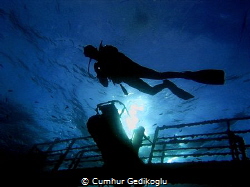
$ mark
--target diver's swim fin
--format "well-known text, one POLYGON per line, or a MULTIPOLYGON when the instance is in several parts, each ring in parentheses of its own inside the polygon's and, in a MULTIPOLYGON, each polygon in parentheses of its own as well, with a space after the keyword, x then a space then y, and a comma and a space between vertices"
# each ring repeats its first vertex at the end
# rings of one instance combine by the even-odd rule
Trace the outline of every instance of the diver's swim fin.
POLYGON ((189 79, 200 83, 208 84, 219 85, 223 85, 225 81, 225 74, 223 70, 208 69, 206 70, 202 70, 193 72, 189 71, 187 71, 183 72, 184 77, 185 79, 189 79))
POLYGON ((195 97, 191 94, 187 92, 182 89, 177 87, 174 83, 168 80, 165 80, 163 81, 167 88, 174 94, 178 97, 182 99, 187 100, 195 97))
POLYGON ((120 84, 120 86, 124 94, 124 95, 128 95, 128 92, 122 84, 120 84))

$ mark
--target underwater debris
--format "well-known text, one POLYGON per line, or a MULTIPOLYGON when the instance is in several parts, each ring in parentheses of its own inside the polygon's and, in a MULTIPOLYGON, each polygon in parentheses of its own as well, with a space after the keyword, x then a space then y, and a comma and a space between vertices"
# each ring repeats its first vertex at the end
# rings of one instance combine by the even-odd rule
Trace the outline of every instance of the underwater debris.
MULTIPOLYGON (((73 71, 85 77, 89 77, 88 73, 85 69, 80 67, 76 64, 73 65, 76 66, 72 68, 73 71)), ((93 77, 91 77, 89 78, 95 79, 94 75, 93 77)))
POLYGON ((241 43, 243 36, 244 32, 246 31, 247 33, 248 21, 248 13, 250 9, 249 9, 245 12, 244 16, 241 28, 240 41, 241 43))
POLYGON ((17 124, 21 121, 28 123, 35 123, 32 115, 26 111, 26 109, 19 104, 18 103, 14 103, 10 101, 6 100, 8 99, 6 98, 5 102, 1 102, 0 100, 0 120, 2 123, 11 124, 17 124))
POLYGON ((247 79, 242 82, 249 82, 250 80, 250 79, 247 79))
POLYGON ((0 9, 0 16, 3 17, 8 14, 2 9, 0 9))
POLYGON ((97 92, 103 95, 107 95, 107 93, 103 91, 99 91, 97 92))
POLYGON ((228 76, 227 81, 233 81, 241 78, 243 76, 237 75, 231 75, 233 76, 228 76))
POLYGON ((6 53, 2 52, 0 52, 0 55, 4 57, 8 60, 13 63, 15 63, 15 62, 11 56, 6 53))
POLYGON ((50 60, 49 58, 49 62, 55 65, 59 65, 57 66, 64 69, 68 72, 71 73, 70 69, 65 65, 60 63, 56 60, 50 60))
POLYGON ((62 120, 66 122, 71 121, 67 119, 65 119, 67 118, 62 118, 62 120))

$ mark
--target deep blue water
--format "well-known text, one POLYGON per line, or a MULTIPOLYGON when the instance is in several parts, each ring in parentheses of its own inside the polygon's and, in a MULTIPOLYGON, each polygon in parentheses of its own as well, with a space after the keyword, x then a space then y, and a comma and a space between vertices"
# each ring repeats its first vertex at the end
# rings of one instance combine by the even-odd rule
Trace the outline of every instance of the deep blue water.
MULTIPOLYGON (((249 0, 231 1, 156 1, 111 0, 107 1, 95 0, 58 0, 54 1, 48 0, 35 1, 31 0, 1 0, 0 7, 0 144, 2 151, 25 152, 34 144, 53 140, 88 136, 86 125, 88 118, 95 114, 95 108, 97 104, 111 100, 118 100, 124 103, 130 112, 130 117, 126 115, 122 118, 124 128, 130 138, 134 128, 141 125, 145 127, 147 135, 152 135, 157 126, 186 123, 214 119, 247 116, 250 111, 250 6, 249 0), (125 96, 119 86, 110 83, 108 88, 104 88, 96 79, 89 76, 87 71, 89 59, 82 54, 82 47, 90 44, 97 47, 102 39, 104 44, 116 46, 123 53, 141 65, 160 71, 194 71, 202 69, 223 69, 226 73, 226 83, 222 86, 206 85, 187 80, 179 79, 173 80, 178 86, 192 93, 195 97, 191 100, 185 101, 178 98, 166 89, 154 96, 145 94, 126 85, 129 95, 125 96)), ((154 86, 161 81, 145 80, 154 86)), ((95 75, 92 65, 90 74, 95 75)), ((205 132, 209 129, 201 129, 205 132)))

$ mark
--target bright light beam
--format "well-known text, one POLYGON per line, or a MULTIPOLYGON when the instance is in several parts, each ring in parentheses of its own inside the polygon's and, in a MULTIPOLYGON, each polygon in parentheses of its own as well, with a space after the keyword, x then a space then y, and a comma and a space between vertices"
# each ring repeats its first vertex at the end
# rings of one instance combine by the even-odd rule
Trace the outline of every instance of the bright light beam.
POLYGON ((129 115, 124 115, 121 120, 124 125, 124 128, 126 132, 129 137, 132 137, 133 131, 136 127, 137 128, 139 122, 142 117, 144 116, 142 112, 145 112, 146 101, 140 97, 133 100, 130 99, 126 104, 125 104, 128 110, 129 115))

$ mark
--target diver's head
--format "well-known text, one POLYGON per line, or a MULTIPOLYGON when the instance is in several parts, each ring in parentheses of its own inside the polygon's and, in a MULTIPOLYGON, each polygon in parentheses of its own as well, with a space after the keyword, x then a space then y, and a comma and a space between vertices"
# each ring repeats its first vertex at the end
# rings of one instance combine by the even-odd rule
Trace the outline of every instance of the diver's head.
POLYGON ((84 47, 84 51, 83 52, 86 57, 88 57, 92 59, 99 60, 97 59, 98 57, 98 51, 96 47, 95 49, 95 47, 91 45, 88 45, 84 47))
POLYGON ((143 126, 139 126, 138 129, 139 130, 142 132, 145 132, 145 128, 143 126))

